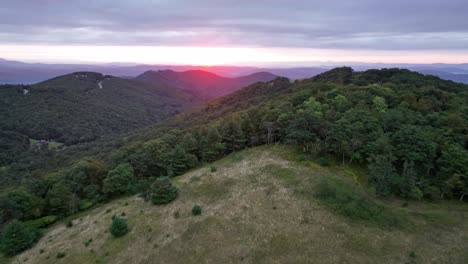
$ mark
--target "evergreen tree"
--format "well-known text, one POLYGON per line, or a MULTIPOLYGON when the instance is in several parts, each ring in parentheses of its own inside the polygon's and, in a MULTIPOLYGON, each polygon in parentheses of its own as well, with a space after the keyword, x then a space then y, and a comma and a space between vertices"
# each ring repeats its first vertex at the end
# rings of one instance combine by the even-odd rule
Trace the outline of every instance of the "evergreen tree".
POLYGON ((204 140, 203 153, 202 151, 203 160, 207 162, 211 162, 216 160, 221 157, 221 156, 225 149, 225 145, 222 142, 222 138, 218 130, 214 127, 209 127, 206 132, 204 140))
POLYGON ((122 163, 115 168, 110 171, 106 177, 103 182, 103 192, 110 195, 122 194, 130 190, 134 181, 134 171, 132 166, 128 163, 122 163))
POLYGON ((121 237, 128 233, 128 223, 126 219, 118 217, 113 217, 112 222, 110 228, 110 233, 115 237, 121 237))
POLYGON ((175 145, 177 146, 173 149, 169 155, 169 163, 170 169, 169 167, 170 175, 168 176, 175 176, 183 174, 185 172, 196 165, 197 163, 197 159, 195 155, 186 152, 186 150, 180 145, 175 145))
POLYGON ((37 199, 27 192, 20 190, 15 190, 5 193, 0 196, 0 224, 8 221, 12 219, 16 219, 23 220, 27 219, 31 217, 33 213, 34 203, 33 199, 37 199))
POLYGON ((376 155, 369 158, 369 163, 368 167, 369 171, 369 181, 375 186, 376 194, 379 196, 386 196, 390 195, 393 191, 394 186, 398 181, 398 175, 394 166, 392 162, 396 159, 390 155, 376 155))
POLYGON ((79 204, 79 200, 75 193, 72 192, 70 185, 62 180, 52 185, 47 194, 46 198, 48 206, 48 210, 53 214, 58 215, 68 215, 74 213, 78 211, 79 204))
POLYGON ((160 177, 155 180, 151 187, 151 199, 153 203, 157 205, 170 203, 171 201, 175 200, 178 194, 178 188, 172 184, 171 179, 168 177, 160 177))
POLYGON ((37 242, 40 238, 40 234, 38 230, 22 222, 18 221, 13 221, 4 227, 1 237, 0 244, 0 248, 3 253, 8 256, 12 256, 17 254, 24 250, 29 248, 37 242))
POLYGON ((192 133, 185 133, 183 137, 180 143, 180 144, 186 152, 191 153, 189 154, 197 155, 199 152, 199 145, 195 137, 192 133))
POLYGON ((244 148, 245 146, 245 140, 243 131, 241 126, 241 122, 240 118, 232 118, 228 121, 223 124, 222 129, 222 136, 226 151, 229 152, 233 152, 244 148))

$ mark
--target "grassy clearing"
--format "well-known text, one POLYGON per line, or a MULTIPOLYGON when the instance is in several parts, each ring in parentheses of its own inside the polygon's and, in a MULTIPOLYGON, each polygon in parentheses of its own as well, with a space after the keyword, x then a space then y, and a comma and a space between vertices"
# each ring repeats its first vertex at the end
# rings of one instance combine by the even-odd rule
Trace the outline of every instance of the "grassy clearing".
POLYGON ((353 186, 332 178, 330 179, 322 179, 316 188, 315 197, 321 201, 325 205, 337 213, 352 220, 364 221, 364 222, 385 228, 396 228, 411 227, 411 223, 404 213, 393 210, 371 198, 366 194, 353 186))
POLYGON ((54 224, 48 228, 39 243, 31 249, 8 261, 14 263, 209 263, 468 263, 466 244, 468 240, 468 209, 466 205, 452 202, 431 203, 423 202, 410 202, 407 207, 402 207, 399 200, 379 201, 361 185, 356 184, 345 167, 323 167, 311 161, 298 161, 292 147, 276 147, 270 146, 246 150, 229 156, 222 160, 191 171, 174 179, 179 189, 179 197, 169 205, 157 206, 145 202, 137 196, 125 197, 80 213, 73 218, 73 227, 65 227, 67 219, 54 224), (120 238, 113 238, 108 232, 113 214, 128 218, 129 233, 120 238), (196 204, 203 208, 201 215, 192 216, 192 208, 196 204), (56 255, 61 252, 66 253, 63 258, 57 259, 56 255), (211 166, 216 166, 216 171, 211 171, 211 166))

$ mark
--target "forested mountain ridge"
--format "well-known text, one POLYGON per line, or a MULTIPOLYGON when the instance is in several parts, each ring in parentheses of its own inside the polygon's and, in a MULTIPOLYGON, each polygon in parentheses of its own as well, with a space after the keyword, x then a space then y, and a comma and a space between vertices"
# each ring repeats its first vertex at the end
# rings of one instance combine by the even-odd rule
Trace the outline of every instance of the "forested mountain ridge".
POLYGON ((0 86, 0 111, 2 118, 0 129, 5 133, 15 134, 19 137, 24 136, 37 140, 51 140, 69 145, 94 140, 100 136, 125 132, 161 121, 168 117, 186 110, 202 103, 201 99, 192 93, 171 87, 164 84, 151 84, 109 76, 91 72, 78 72, 58 77, 31 86, 11 85, 0 86))
POLYGON ((355 72, 350 68, 345 67, 335 69, 309 79, 293 81, 281 77, 265 83, 257 83, 211 102, 191 112, 180 114, 157 125, 106 141, 95 141, 82 148, 78 145, 64 150, 50 151, 47 157, 19 162, 0 171, 3 193, 0 202, 8 206, 21 197, 21 201, 41 201, 21 207, 5 207, 0 215, 4 223, 13 219, 26 220, 48 215, 66 216, 95 203, 125 194, 144 193, 155 179, 165 176, 177 176, 201 164, 217 160, 228 154, 245 148, 267 144, 283 144, 297 146, 301 149, 301 161, 313 160, 325 166, 332 164, 356 165, 365 169, 353 179, 358 185, 372 188, 377 197, 399 197, 406 200, 428 200, 451 199, 466 201, 468 192, 468 86, 400 69, 389 69, 355 72))
POLYGON ((191 70, 183 72, 178 72, 170 70, 162 70, 158 71, 147 71, 135 78, 137 80, 153 83, 165 84, 198 94, 205 98, 210 99, 228 94, 256 82, 261 82, 270 81, 277 77, 277 76, 267 72, 259 72, 244 76, 232 78, 223 77, 207 71, 199 70, 191 70))

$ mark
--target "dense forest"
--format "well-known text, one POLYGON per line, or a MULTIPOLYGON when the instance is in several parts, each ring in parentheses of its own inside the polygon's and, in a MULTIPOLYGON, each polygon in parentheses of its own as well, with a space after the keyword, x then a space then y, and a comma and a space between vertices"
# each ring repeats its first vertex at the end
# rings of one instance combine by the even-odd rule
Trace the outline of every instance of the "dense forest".
POLYGON ((28 86, 16 85, 6 85, 0 86, 0 111, 2 115, 2 121, 0 125, 0 143, 2 147, 0 154, 0 165, 10 163, 16 158, 17 154, 30 147, 29 138, 35 140, 31 147, 43 147, 51 141, 68 145, 91 141, 100 137, 125 132, 151 124, 159 122, 171 116, 184 111, 203 102, 194 94, 162 84, 151 84, 88 72, 79 72, 58 77, 38 84, 28 86))
MULTIPOLYGON (((396 196, 406 199, 447 199, 468 200, 468 86, 400 69, 388 69, 353 72, 352 68, 343 67, 326 72, 313 78, 293 81, 279 77, 269 82, 257 83, 231 94, 215 100, 191 112, 178 115, 157 125, 112 139, 98 140, 62 149, 49 149, 23 153, 21 158, 1 168, 0 225, 16 220, 34 222, 40 227, 57 218, 69 215, 111 198, 126 194, 145 193, 157 178, 178 176, 202 163, 214 161, 230 153, 246 148, 266 144, 291 144, 300 147, 305 159, 313 159, 326 166, 331 163, 358 164, 368 169, 368 185, 373 187, 378 197, 396 196)), ((6 133, 14 142, 26 142, 21 135, 6 133)), ((62 121, 76 122, 71 119, 62 121)))

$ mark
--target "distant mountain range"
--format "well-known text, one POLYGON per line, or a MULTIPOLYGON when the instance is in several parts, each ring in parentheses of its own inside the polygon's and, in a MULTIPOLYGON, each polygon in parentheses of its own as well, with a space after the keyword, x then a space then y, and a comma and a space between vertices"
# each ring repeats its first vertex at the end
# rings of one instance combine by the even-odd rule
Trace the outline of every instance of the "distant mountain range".
POLYGON ((267 72, 277 76, 281 76, 293 79, 300 79, 312 77, 335 67, 342 66, 349 66, 358 71, 370 69, 395 68, 404 68, 419 72, 424 74, 437 76, 443 79, 464 83, 468 83, 468 64, 395 64, 373 63, 348 62, 332 63, 324 63, 316 67, 276 67, 267 68, 251 67, 229 66, 205 66, 175 65, 153 65, 116 63, 100 64, 59 64, 27 63, 0 59, 0 84, 30 84, 42 81, 58 76, 79 71, 98 72, 115 76, 130 78, 136 77, 147 71, 158 71, 171 70, 177 72, 196 70, 206 71, 220 76, 230 78, 249 75, 260 72, 267 72))
POLYGON ((157 84, 164 84, 192 92, 202 97, 203 98, 210 99, 228 94, 253 83, 261 81, 263 82, 272 80, 279 76, 266 72, 259 72, 244 76, 232 78, 223 77, 210 72, 199 70, 191 70, 183 72, 178 72, 171 70, 160 70, 158 71, 147 71, 135 78, 137 80, 157 84))

